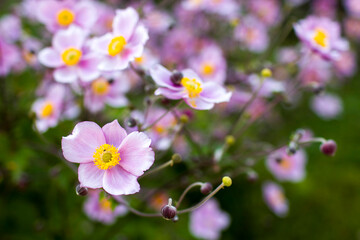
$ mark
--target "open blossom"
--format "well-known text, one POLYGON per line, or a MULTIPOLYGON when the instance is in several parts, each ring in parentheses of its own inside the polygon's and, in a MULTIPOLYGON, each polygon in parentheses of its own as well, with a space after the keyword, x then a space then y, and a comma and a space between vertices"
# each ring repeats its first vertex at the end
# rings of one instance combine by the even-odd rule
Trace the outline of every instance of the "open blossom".
POLYGON ((35 122, 37 130, 41 132, 45 132, 48 128, 55 127, 58 123, 62 112, 64 108, 64 100, 66 92, 65 86, 58 84, 54 84, 49 87, 46 96, 35 101, 32 107, 32 111, 35 112, 37 120, 35 122))
POLYGON ((317 96, 316 96, 312 99, 311 106, 312 110, 320 117, 325 120, 328 120, 333 119, 339 116, 342 112, 343 108, 341 99, 337 96, 336 95, 327 93, 328 94, 324 94, 317 96))
POLYGON ((3 40, 0 35, 0 76, 4 76, 8 74, 10 71, 15 69, 16 65, 17 65, 22 62, 21 55, 19 50, 15 45, 11 44, 9 44, 3 40))
POLYGON ((67 29, 58 31, 54 36, 52 42, 52 47, 45 48, 39 52, 38 59, 44 65, 48 67, 55 68, 55 70, 53 74, 56 81, 63 83, 72 83, 79 79, 85 82, 91 81, 97 78, 100 74, 97 69, 98 59, 95 53, 91 52, 86 41, 87 34, 81 28, 74 26, 72 26, 67 29))
POLYGON ((78 171, 78 176, 81 186, 95 189, 102 188, 111 195, 123 195, 134 194, 140 190, 140 186, 136 179, 150 168, 154 161, 154 151, 150 148, 151 140, 143 133, 137 132, 133 132, 128 135, 124 129, 119 124, 117 120, 114 121, 105 125, 101 128, 95 122, 81 122, 76 125, 71 135, 62 138, 62 148, 65 159, 71 162, 80 163, 78 171))
POLYGON ((288 202, 284 195, 284 191, 283 191, 282 187, 275 183, 271 182, 265 182, 262 187, 264 201, 268 206, 276 215, 280 217, 284 217, 287 215, 289 207, 288 202))
POLYGON ((321 56, 325 59, 330 60, 334 60, 340 56, 340 52, 348 49, 348 43, 345 39, 341 38, 341 32, 339 24, 327 18, 321 17, 310 16, 305 19, 300 21, 294 25, 295 33, 299 38, 305 45, 307 47, 321 56))
POLYGON ((202 206, 194 211, 190 215, 190 229, 193 235, 200 238, 209 239, 219 239, 220 237, 221 231, 225 229, 229 226, 230 222, 230 218, 228 214, 220 210, 218 202, 214 199, 210 199, 202 206))
POLYGON ((252 16, 248 16, 241 20, 240 24, 236 27, 235 32, 235 39, 239 40, 243 45, 244 48, 246 48, 251 51, 257 53, 263 52, 268 46, 269 42, 267 30, 266 26, 261 22, 259 20, 252 16))
POLYGON ((253 0, 249 1, 245 1, 248 3, 251 13, 253 14, 264 23, 268 26, 272 26, 278 23, 281 18, 281 12, 279 0, 253 0))
POLYGON ((115 203, 108 199, 104 197, 105 198, 100 198, 100 191, 98 190, 93 190, 89 192, 89 196, 84 204, 84 210, 88 217, 96 221, 97 221, 101 222, 105 224, 113 224, 118 216, 122 216, 127 213, 127 207, 123 205, 119 204, 118 205, 113 207, 112 204, 116 204, 115 203))
POLYGON ((35 7, 37 17, 40 22, 46 25, 47 29, 52 32, 56 32, 60 29, 65 29, 72 25, 75 25, 85 30, 89 30, 95 23, 97 19, 97 11, 94 5, 91 1, 82 1, 66 0, 62 1, 52 0, 48 0, 44 1, 38 1, 35 7))
POLYGON ((343 1, 346 9, 350 14, 350 15, 355 17, 360 18, 360 2, 357 0, 345 0, 343 1))
POLYGON ((150 74, 153 79, 160 87, 155 91, 155 95, 162 95, 170 99, 183 99, 191 107, 195 109, 202 110, 207 110, 213 108, 215 103, 228 102, 231 96, 231 92, 227 92, 224 87, 214 82, 203 82, 197 74, 193 71, 189 69, 186 69, 180 72, 174 74, 169 71, 161 65, 158 65, 150 70, 150 74))
POLYGON ((0 20, 0 36, 1 36, 8 42, 14 42, 20 39, 22 33, 21 22, 20 18, 14 15, 4 15, 0 20))
POLYGON ((226 61, 223 56, 221 49, 215 45, 211 45, 209 46, 205 46, 203 51, 197 56, 189 60, 190 67, 195 70, 204 81, 212 81, 221 84, 225 82, 226 74, 226 61))
POLYGON ((296 153, 292 155, 287 154, 286 147, 284 147, 272 153, 267 157, 266 164, 269 170, 278 180, 284 181, 289 181, 296 182, 300 181, 304 178, 305 174, 306 155, 304 151, 300 149, 296 151, 296 153))
POLYGON ((85 93, 84 104, 87 109, 94 113, 99 111, 103 109, 106 103, 107 104, 113 107, 118 107, 125 106, 128 102, 127 98, 125 97, 125 93, 129 90, 130 84, 128 80, 125 75, 118 72, 113 73, 105 74, 88 84, 88 85, 85 89, 85 93))
POLYGON ((101 60, 97 68, 102 71, 111 71, 122 70, 128 67, 129 63, 136 58, 142 56, 144 45, 148 39, 148 33, 146 28, 141 24, 139 24, 139 16, 135 9, 131 8, 126 8, 125 10, 116 10, 116 15, 113 21, 113 31, 95 39, 92 45, 92 49, 101 56, 101 60))

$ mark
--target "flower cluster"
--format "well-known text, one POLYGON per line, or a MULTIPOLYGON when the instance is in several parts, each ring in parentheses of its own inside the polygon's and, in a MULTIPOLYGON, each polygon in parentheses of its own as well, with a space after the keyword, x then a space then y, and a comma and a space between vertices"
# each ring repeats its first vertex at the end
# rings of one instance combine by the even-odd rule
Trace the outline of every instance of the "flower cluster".
MULTIPOLYGON (((328 91, 356 73, 356 55, 351 51, 352 43, 342 36, 341 25, 335 18, 336 6, 329 1, 316 1, 307 4, 312 5, 312 15, 297 18, 295 23, 287 16, 285 9, 294 11, 306 1, 299 0, 286 1, 286 7, 278 0, 237 1, 233 0, 188 0, 159 4, 152 1, 128 1, 123 9, 119 7, 121 1, 73 0, 26 0, 16 6, 13 13, 0 17, 0 80, 7 84, 11 76, 28 71, 39 79, 37 89, 33 89, 29 116, 35 132, 45 139, 43 147, 70 166, 78 176, 77 195, 88 195, 83 209, 90 219, 108 224, 114 223, 118 217, 130 212, 143 217, 159 217, 176 222, 185 213, 190 213, 190 231, 196 237, 208 239, 220 239, 220 233, 230 225, 230 216, 219 208, 219 203, 212 197, 221 190, 231 186, 234 178, 244 173, 250 182, 258 180, 256 163, 262 160, 274 179, 264 181, 262 187, 264 201, 277 216, 284 217, 288 214, 289 206, 284 189, 274 181, 298 183, 305 178, 307 161, 306 147, 314 143, 321 143, 320 152, 333 157, 337 147, 335 141, 317 137, 309 130, 298 130, 280 146, 261 137, 265 134, 271 135, 288 120, 277 111, 277 106, 291 105, 296 108, 302 97, 301 92, 312 94, 309 107, 318 117, 329 121, 341 117, 344 102, 335 94, 328 91), (190 190, 198 187, 205 197, 192 207, 182 208, 183 201, 190 190), (43 134, 57 127, 62 130, 61 157, 57 153, 58 147, 43 134), (139 202, 150 204, 143 212, 130 206, 139 202), (298 45, 284 44, 292 30, 298 45), (159 186, 163 180, 172 181, 170 185, 159 186), (254 132, 246 131, 256 123, 254 132), (218 187, 213 189, 211 183, 219 183, 218 187), (171 167, 167 175, 159 175, 171 167), (172 193, 183 188, 183 193, 172 193), (150 180, 141 182, 142 177, 150 180), (174 179, 168 178, 173 173, 174 179)), ((345 0, 346 15, 344 22, 346 35, 351 39, 360 39, 360 8, 357 0, 345 0)), ((2 96, 6 121, 11 122, 6 104, 27 94, 19 86, 12 97, 2 96)))

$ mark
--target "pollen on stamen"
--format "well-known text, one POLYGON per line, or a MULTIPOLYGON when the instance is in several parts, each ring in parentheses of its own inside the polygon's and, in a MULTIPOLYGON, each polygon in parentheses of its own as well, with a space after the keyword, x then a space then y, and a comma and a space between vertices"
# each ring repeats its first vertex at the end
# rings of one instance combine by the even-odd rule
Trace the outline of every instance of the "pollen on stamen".
POLYGON ((99 169, 104 170, 110 169, 118 164, 121 159, 117 149, 112 145, 107 144, 103 144, 95 150, 93 157, 94 159, 94 163, 99 169))

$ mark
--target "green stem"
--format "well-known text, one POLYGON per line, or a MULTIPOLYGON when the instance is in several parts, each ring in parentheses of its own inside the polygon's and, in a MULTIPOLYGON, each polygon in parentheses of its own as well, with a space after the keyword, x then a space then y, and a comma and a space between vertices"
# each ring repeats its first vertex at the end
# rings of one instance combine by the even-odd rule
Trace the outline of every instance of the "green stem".
POLYGON ((189 191, 190 190, 195 187, 197 186, 201 186, 204 184, 201 182, 196 182, 192 184, 187 187, 180 197, 176 205, 176 208, 179 208, 180 205, 185 196, 189 191))

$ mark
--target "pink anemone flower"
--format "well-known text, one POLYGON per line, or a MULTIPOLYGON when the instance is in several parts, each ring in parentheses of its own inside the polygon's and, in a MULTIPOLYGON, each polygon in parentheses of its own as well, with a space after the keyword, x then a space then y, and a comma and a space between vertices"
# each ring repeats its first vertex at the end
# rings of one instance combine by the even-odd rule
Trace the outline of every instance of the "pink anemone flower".
POLYGON ((160 87, 155 91, 155 95, 162 95, 170 99, 183 99, 191 107, 195 109, 202 110, 207 110, 213 108, 215 103, 228 102, 231 97, 232 93, 226 91, 224 87, 217 83, 213 82, 203 82, 200 78, 194 71, 190 69, 186 69, 180 72, 172 73, 162 66, 161 65, 157 65, 150 70, 150 74, 153 79, 160 87))
POLYGON ((296 34, 301 41, 310 49, 314 52, 318 54, 323 58, 327 60, 335 60, 340 57, 340 52, 348 50, 349 44, 346 39, 341 38, 341 31, 339 23, 333 21, 327 18, 321 17, 310 16, 305 19, 300 21, 294 25, 294 29, 296 34))
POLYGON ((91 81, 97 78, 100 74, 98 70, 97 71, 98 58, 95 53, 91 53, 86 41, 87 34, 81 29, 75 26, 72 26, 66 30, 62 30, 56 33, 52 41, 52 46, 44 49, 40 51, 38 56, 39 62, 48 67, 55 68, 54 77, 57 82, 64 83, 72 83, 79 79, 85 82, 91 81))
POLYGON ((78 1, 68 0, 62 1, 50 0, 45 1, 39 1, 36 6, 36 15, 38 19, 41 23, 45 24, 48 30, 52 32, 56 32, 60 29, 65 29, 72 25, 75 25, 85 30, 89 30, 95 23, 97 19, 97 10, 94 5, 91 1, 78 1))
POLYGON ((139 24, 139 17, 137 12, 132 8, 126 8, 125 10, 116 10, 116 15, 113 21, 113 33, 108 33, 98 38, 94 39, 92 46, 93 51, 102 56, 101 60, 97 68, 102 71, 113 71, 126 69, 131 61, 142 56, 144 45, 149 38, 147 30, 143 25, 139 24))
POLYGON ((287 214, 289 210, 289 206, 288 201, 285 196, 283 188, 277 184, 269 181, 270 182, 265 182, 262 187, 264 201, 273 212, 279 217, 285 217, 287 214))
POLYGON ((81 185, 93 189, 102 188, 111 195, 127 195, 139 192, 140 188, 137 178, 142 175, 145 171, 151 167, 154 161, 154 151, 150 148, 151 140, 143 133, 137 132, 133 132, 128 135, 124 129, 120 126, 117 120, 105 125, 101 128, 95 122, 81 122, 76 125, 71 135, 62 138, 62 148, 65 159, 71 162, 80 163, 78 171, 78 177, 81 185))

